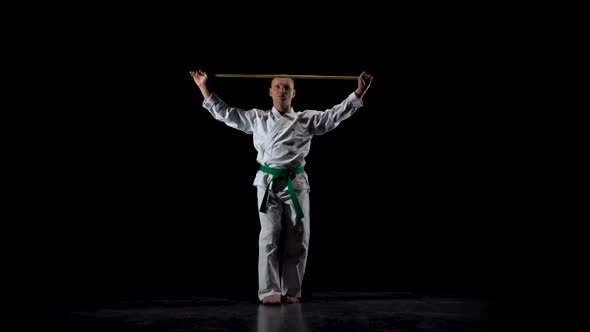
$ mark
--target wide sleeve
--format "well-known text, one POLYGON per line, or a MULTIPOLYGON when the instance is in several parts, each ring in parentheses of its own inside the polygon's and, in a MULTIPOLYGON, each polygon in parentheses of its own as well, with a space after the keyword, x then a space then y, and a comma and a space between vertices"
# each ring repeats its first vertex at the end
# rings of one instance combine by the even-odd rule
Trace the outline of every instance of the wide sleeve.
POLYGON ((257 113, 256 110, 245 110, 235 107, 229 106, 214 93, 209 96, 209 98, 203 102, 202 106, 209 111, 216 120, 223 122, 230 127, 240 130, 248 134, 252 134, 254 130, 254 126, 256 122, 257 113))
POLYGON ((312 135, 322 135, 334 129, 344 120, 350 117, 355 113, 357 109, 363 106, 362 99, 359 99, 353 91, 345 100, 329 109, 323 111, 311 110, 306 112, 305 117, 305 123, 308 130, 312 135))

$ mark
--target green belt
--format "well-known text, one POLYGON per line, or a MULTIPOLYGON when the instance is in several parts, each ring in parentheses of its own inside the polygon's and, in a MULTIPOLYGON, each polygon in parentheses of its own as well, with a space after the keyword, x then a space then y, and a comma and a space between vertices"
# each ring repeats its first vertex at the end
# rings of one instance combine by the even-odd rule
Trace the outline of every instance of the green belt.
MULTIPOLYGON (((273 175, 271 182, 278 178, 283 177, 287 179, 287 184, 289 193, 298 217, 299 218, 303 218, 303 212, 299 203, 292 181, 296 174, 304 173, 304 166, 296 169, 280 169, 272 168, 262 165, 259 167, 262 171, 273 175)), ((268 194, 268 187, 267 190, 267 194, 265 194, 264 202, 266 199, 266 195, 268 194)), ((263 202, 262 207, 266 206, 263 202)))

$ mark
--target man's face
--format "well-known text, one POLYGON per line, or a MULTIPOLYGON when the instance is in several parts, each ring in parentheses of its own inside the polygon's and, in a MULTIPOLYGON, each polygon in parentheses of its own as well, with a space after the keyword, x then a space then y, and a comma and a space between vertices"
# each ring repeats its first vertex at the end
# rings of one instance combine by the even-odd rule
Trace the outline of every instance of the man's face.
POLYGON ((269 94, 272 98, 275 103, 277 102, 281 104, 290 104, 292 99, 295 95, 294 83, 292 79, 288 78, 274 78, 271 83, 271 87, 269 91, 269 94))

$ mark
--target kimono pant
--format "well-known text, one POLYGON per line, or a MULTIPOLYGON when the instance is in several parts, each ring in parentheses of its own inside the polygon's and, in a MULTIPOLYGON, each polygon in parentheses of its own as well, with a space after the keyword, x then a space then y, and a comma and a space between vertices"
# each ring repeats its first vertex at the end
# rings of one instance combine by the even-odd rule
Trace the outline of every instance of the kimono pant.
MULTIPOLYGON (((297 297, 301 297, 301 289, 306 266, 310 234, 310 217, 309 190, 302 190, 296 191, 303 213, 304 218, 297 218, 295 209, 289 194, 286 181, 282 179, 276 179, 268 190, 265 212, 259 212, 261 229, 259 237, 259 252, 258 273, 259 285, 258 296, 260 300, 271 295, 285 295, 297 297)), ((266 188, 257 187, 258 203, 259 208, 265 196, 266 188)))

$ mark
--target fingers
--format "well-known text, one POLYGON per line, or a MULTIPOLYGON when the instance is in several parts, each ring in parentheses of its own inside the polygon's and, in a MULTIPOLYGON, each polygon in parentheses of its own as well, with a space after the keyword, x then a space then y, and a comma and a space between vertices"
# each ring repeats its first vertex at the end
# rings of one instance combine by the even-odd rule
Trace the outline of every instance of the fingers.
POLYGON ((373 77, 372 75, 368 74, 364 74, 363 80, 364 79, 367 85, 371 84, 373 77))
POLYGON ((365 72, 367 71, 363 71, 359 76, 360 79, 365 80, 371 81, 373 77, 373 76, 367 73, 365 72))
POLYGON ((202 70, 198 69, 200 70, 190 71, 189 70, 189 74, 193 77, 204 76, 206 76, 206 73, 202 70))

